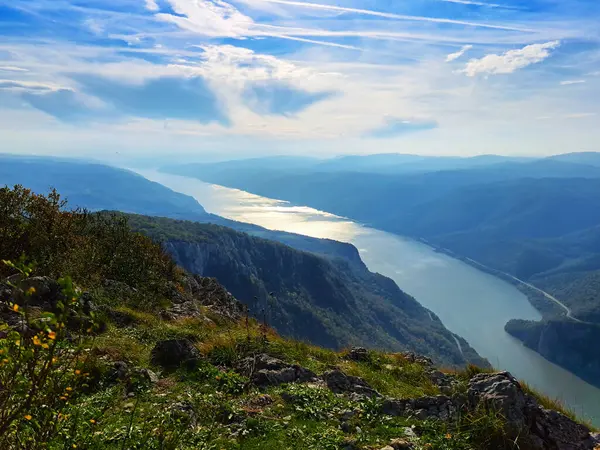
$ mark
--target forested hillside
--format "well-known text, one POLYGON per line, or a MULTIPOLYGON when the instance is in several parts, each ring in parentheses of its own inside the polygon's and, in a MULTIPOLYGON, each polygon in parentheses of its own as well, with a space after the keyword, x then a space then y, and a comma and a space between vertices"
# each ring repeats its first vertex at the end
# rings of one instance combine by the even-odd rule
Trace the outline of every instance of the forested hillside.
POLYGON ((216 278, 237 298, 247 304, 255 317, 265 317, 282 334, 332 348, 341 348, 353 345, 368 345, 372 347, 414 351, 425 354, 446 365, 460 365, 467 361, 483 365, 488 364, 459 336, 464 355, 459 351, 455 338, 432 313, 424 308, 414 299, 400 290, 392 280, 368 271, 362 263, 350 262, 345 258, 326 258, 310 253, 299 251, 278 243, 254 237, 219 226, 140 216, 129 216, 133 228, 159 241, 181 266, 192 273, 216 278))

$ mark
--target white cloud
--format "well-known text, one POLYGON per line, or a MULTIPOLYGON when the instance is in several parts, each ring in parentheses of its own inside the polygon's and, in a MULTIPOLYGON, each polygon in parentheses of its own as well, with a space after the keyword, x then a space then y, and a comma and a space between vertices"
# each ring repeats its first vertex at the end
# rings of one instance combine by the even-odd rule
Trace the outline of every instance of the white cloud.
POLYGON ((446 62, 450 62, 455 60, 459 58, 465 54, 468 51, 473 48, 473 45, 465 45, 458 51, 454 53, 447 55, 446 62))
POLYGON ((564 118, 571 119, 576 119, 592 117, 597 115, 597 113, 593 112, 588 112, 586 113, 575 113, 569 114, 564 116, 564 118))
POLYGON ((562 81, 561 80, 560 85, 564 86, 569 85, 582 84, 586 82, 586 80, 581 79, 579 80, 568 80, 562 81))
POLYGON ((14 66, 0 66, 0 71, 13 72, 28 72, 28 69, 18 67, 14 66))
POLYGON ((158 19, 176 24, 181 28, 206 36, 215 37, 225 37, 242 38, 254 34, 249 30, 254 26, 254 22, 250 17, 243 14, 232 5, 221 0, 215 0, 211 1, 201 0, 192 1, 184 0, 169 0, 175 12, 185 17, 178 16, 164 13, 156 14, 158 19))
POLYGON ((517 70, 542 61, 550 56, 550 50, 557 48, 560 44, 560 41, 552 41, 541 44, 532 44, 520 49, 508 51, 501 55, 495 54, 491 54, 479 59, 471 59, 462 72, 471 77, 481 73, 486 74, 510 74, 517 70))
POLYGON ((157 4, 156 0, 145 0, 145 4, 146 8, 147 9, 154 12, 159 10, 160 9, 158 4, 157 4))

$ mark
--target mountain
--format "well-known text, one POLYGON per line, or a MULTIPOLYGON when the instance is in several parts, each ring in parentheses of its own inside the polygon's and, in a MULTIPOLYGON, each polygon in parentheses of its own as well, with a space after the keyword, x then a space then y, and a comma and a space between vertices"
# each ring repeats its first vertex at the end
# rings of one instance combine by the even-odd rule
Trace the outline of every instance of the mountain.
POLYGON ((355 155, 341 156, 329 159, 318 159, 286 156, 257 158, 211 163, 186 164, 166 166, 163 170, 184 175, 193 176, 206 170, 222 176, 233 171, 240 172, 259 170, 283 171, 292 173, 309 172, 329 173, 334 172, 349 172, 395 174, 420 173, 434 171, 464 169, 510 162, 527 162, 533 158, 508 157, 493 155, 484 155, 466 158, 458 157, 440 157, 395 153, 387 154, 355 155))
POLYGON ((369 272, 359 258, 352 264, 345 258, 326 258, 219 226, 143 216, 130 216, 129 220, 133 228, 161 243, 179 265, 194 274, 216 278, 237 298, 249 306, 252 313, 257 317, 267 314, 269 321, 281 334, 336 349, 357 345, 396 350, 410 350, 430 356, 444 365, 462 365, 467 361, 482 365, 486 364, 465 341, 449 332, 435 315, 421 306, 415 299, 401 291, 393 281, 381 275, 369 272), (456 339, 460 340, 464 353, 459 350, 456 339))
MULTIPOLYGON (((64 210, 54 196, 41 196, 21 188, 0 190, 0 259, 5 261, 0 267, 0 381, 0 448, 34 450, 75 448, 105 450, 130 449, 354 449, 395 448, 472 450, 542 450, 562 448, 593 450, 599 438, 573 414, 546 397, 540 396, 505 372, 496 373, 473 366, 458 370, 439 370, 428 358, 412 353, 390 353, 362 348, 334 351, 287 338, 245 316, 243 305, 215 280, 191 274, 179 268, 157 243, 130 229, 122 214, 86 214, 64 210), (35 265, 20 257, 24 248, 35 265)), ((196 233, 195 225, 137 217, 132 218, 162 236, 172 231, 198 242, 223 236, 218 227, 201 226, 205 234, 196 233)), ((316 256, 308 254, 297 257, 298 269, 316 256)))
POLYGON ((20 184, 40 194, 45 194, 52 188, 59 190, 72 208, 81 207, 91 211, 112 210, 130 213, 160 216, 219 224, 261 237, 278 241, 298 249, 336 257, 341 256, 353 261, 359 259, 357 250, 351 245, 325 239, 318 239, 295 234, 269 230, 250 224, 233 221, 208 213, 204 209, 194 198, 173 191, 158 183, 152 182, 134 172, 93 162, 63 158, 43 157, 26 157, 7 155, 0 155, 0 186, 7 185, 11 187, 20 184))
POLYGON ((12 186, 20 184, 40 193, 46 193, 52 188, 57 189, 68 200, 71 207, 84 207, 92 211, 105 210, 118 210, 126 212, 165 215, 198 219, 207 218, 207 213, 197 201, 191 197, 176 193, 157 183, 152 182, 130 171, 84 161, 37 157, 18 157, 0 154, 0 185, 12 186))

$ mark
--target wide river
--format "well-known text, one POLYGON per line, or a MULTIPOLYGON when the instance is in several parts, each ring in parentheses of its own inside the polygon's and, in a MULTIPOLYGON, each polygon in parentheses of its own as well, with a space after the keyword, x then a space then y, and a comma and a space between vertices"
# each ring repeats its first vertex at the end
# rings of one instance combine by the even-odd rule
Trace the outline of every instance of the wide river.
POLYGON ((496 368, 508 371, 548 395, 561 400, 577 413, 600 425, 600 390, 528 349, 504 331, 505 322, 514 318, 538 320, 541 316, 530 304, 525 296, 512 285, 413 240, 364 226, 350 220, 304 206, 293 206, 286 202, 258 196, 242 191, 204 183, 196 179, 143 170, 138 172, 150 180, 158 182, 174 190, 194 197, 210 212, 230 219, 259 225, 266 228, 352 243, 359 249, 362 258, 371 271, 378 272, 395 280, 401 289, 415 297, 423 305, 436 313, 450 330, 464 337, 479 354, 487 358, 496 368))

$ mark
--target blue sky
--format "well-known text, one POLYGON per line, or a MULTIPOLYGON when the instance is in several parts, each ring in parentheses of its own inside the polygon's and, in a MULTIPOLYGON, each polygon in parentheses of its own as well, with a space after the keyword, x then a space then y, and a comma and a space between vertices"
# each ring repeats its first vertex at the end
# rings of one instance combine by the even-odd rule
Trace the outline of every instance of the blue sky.
POLYGON ((121 158, 189 158, 254 156, 264 154, 301 154, 325 157, 338 154, 390 152, 469 155, 490 153, 540 155, 574 151, 600 151, 600 3, 596 0, 53 0, 0 0, 0 152, 86 156, 110 160, 121 158))

